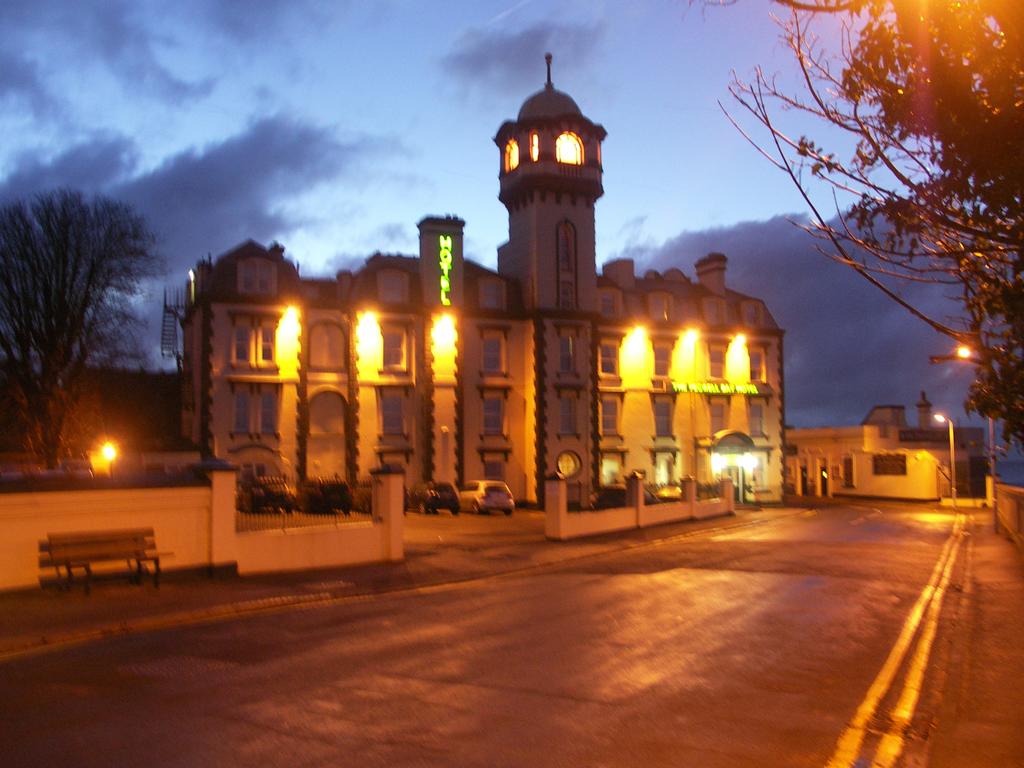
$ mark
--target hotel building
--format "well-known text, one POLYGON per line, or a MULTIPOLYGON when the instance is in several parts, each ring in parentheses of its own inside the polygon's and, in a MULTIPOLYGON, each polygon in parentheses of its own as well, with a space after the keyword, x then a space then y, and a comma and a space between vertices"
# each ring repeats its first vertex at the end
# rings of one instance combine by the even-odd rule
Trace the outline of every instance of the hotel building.
POLYGON ((783 334, 762 301, 727 288, 725 255, 711 254, 697 262, 694 280, 676 268, 637 275, 630 259, 596 265, 595 205, 603 193, 601 144, 607 131, 583 115, 573 98, 555 89, 549 79, 497 133, 500 200, 509 212, 509 240, 498 248, 496 270, 463 259, 463 220, 449 215, 420 220, 418 255, 372 255, 360 269, 327 279, 301 277, 281 246, 246 242, 191 271, 182 315, 185 384, 184 429, 204 452, 270 474, 299 478, 337 475, 357 483, 383 463, 403 468, 408 483, 431 479, 460 483, 483 478, 504 479, 519 502, 542 502, 544 478, 558 471, 567 478, 571 502, 586 503, 599 486, 621 482, 626 473, 640 469, 653 484, 670 485, 689 475, 704 483, 728 473, 742 501, 781 501, 783 466, 783 334))

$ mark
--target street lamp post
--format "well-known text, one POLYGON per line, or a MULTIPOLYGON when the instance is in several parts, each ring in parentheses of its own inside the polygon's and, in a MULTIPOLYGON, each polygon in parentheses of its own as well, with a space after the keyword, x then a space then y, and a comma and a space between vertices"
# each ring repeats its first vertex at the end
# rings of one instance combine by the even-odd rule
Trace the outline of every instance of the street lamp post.
POLYGON ((937 421, 947 423, 948 427, 949 443, 950 467, 951 498, 954 511, 957 510, 956 472, 955 463, 954 423, 952 419, 942 414, 935 414, 934 418, 937 421))
MULTIPOLYGON (((997 503, 995 433, 994 418, 990 415, 987 419, 988 435, 988 460, 989 480, 986 486, 986 500, 992 507, 994 528, 997 534, 999 530, 999 521, 997 503), (989 497, 989 484, 991 488, 991 497, 989 497)), ((975 364, 979 363, 972 349, 966 345, 960 344, 952 355, 931 355, 929 359, 932 364, 948 362, 965 362, 975 364)))

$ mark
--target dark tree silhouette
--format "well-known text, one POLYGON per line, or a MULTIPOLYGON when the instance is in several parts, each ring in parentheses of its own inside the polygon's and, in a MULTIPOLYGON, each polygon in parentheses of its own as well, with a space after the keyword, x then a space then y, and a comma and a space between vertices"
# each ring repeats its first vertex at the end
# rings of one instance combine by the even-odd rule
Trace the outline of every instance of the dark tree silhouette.
MULTIPOLYGON (((851 268, 934 329, 973 350, 977 373, 966 404, 970 410, 1003 420, 1005 438, 1024 446, 1024 277, 1021 256, 1024 243, 1024 4, 1018 0, 773 0, 789 13, 779 23, 802 74, 802 90, 789 92, 759 69, 749 81, 736 77, 730 89, 736 101, 766 132, 763 139, 752 135, 733 120, 770 161, 791 178, 809 206, 813 218, 807 229, 821 240, 821 251, 851 268), (789 112, 816 119, 835 142, 837 136, 854 148, 844 152, 831 150, 811 137, 791 135, 784 127, 789 112), (910 288, 922 284, 938 285, 960 308, 956 317, 934 316, 910 288), (843 23, 837 51, 821 46, 814 23, 826 15, 843 23), (825 206, 815 196, 814 182, 830 185, 833 193, 825 206)), ((705 0, 702 5, 734 5, 737 0, 705 0)))
POLYGON ((87 366, 112 364, 135 353, 138 348, 134 329, 139 325, 131 306, 145 278, 158 275, 160 263, 154 252, 154 238, 143 218, 128 205, 102 197, 87 200, 77 191, 58 190, 0 208, 0 388, 12 420, 23 437, 23 446, 53 468, 65 452, 68 426, 81 390, 87 366))

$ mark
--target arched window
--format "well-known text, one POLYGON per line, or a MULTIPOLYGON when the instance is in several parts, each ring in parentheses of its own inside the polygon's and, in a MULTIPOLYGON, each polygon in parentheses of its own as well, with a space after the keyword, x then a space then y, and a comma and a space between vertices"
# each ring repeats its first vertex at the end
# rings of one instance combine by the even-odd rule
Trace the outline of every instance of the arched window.
POLYGON ((535 162, 539 160, 539 134, 534 130, 530 135, 530 156, 532 161, 535 162))
POLYGON ((327 391, 316 394, 312 397, 309 404, 309 428, 311 434, 341 434, 344 430, 344 401, 341 395, 334 392, 327 391))
POLYGON ((504 167, 506 172, 512 171, 518 167, 519 163, 519 151, 518 142, 514 139, 510 139, 507 143, 505 148, 504 163, 504 167))
POLYGON ((577 135, 571 132, 564 132, 556 138, 556 160, 561 163, 576 165, 582 165, 584 160, 584 153, 582 141, 577 135))

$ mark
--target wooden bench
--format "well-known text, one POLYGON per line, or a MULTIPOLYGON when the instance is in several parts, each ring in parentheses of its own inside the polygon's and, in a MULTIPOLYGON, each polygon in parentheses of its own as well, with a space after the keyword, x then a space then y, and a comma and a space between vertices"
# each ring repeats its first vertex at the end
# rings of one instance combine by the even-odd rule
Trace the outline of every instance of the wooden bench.
POLYGON ((90 592, 92 567, 95 563, 124 561, 128 565, 130 582, 141 584, 145 561, 153 563, 153 578, 155 587, 159 588, 160 560, 161 553, 156 551, 153 528, 115 530, 56 533, 48 534, 47 539, 39 542, 40 568, 54 567, 58 580, 62 579, 61 568, 65 569, 64 588, 70 589, 73 579, 73 571, 77 568, 84 569, 86 594, 90 592))

